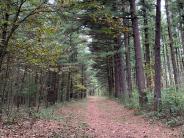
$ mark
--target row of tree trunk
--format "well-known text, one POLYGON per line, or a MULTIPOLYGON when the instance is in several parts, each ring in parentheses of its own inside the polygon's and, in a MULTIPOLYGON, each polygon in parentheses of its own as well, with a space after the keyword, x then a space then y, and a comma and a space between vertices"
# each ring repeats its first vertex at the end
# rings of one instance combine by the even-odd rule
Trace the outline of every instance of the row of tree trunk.
MULTIPOLYGON (((57 70, 57 68, 49 68, 48 70, 44 68, 42 68, 35 66, 31 66, 18 63, 20 62, 13 63, 13 59, 7 59, 7 62, 3 64, 2 69, 3 69, 0 74, 1 84, 0 82, 1 111, 1 116, 4 112, 8 115, 12 113, 12 111, 16 108, 18 111, 22 106, 29 107, 34 107, 38 111, 40 107, 41 106, 45 105, 47 107, 56 103, 56 102, 60 102, 69 101, 72 99, 81 99, 86 97, 86 91, 85 89, 79 90, 81 89, 75 89, 73 88, 75 84, 73 79, 71 75, 75 73, 70 70, 62 72, 57 70)), ((83 83, 84 86, 85 84, 84 80, 80 80, 78 81, 82 81, 78 83, 83 83)), ((85 76, 84 71, 78 71, 84 74, 80 74, 84 76, 85 76)))
MULTIPOLYGON (((180 49, 175 48, 174 44, 172 28, 171 17, 169 7, 169 1, 165 0, 166 17, 167 24, 167 28, 169 44, 168 46, 163 43, 163 47, 161 51, 161 42, 166 42, 165 38, 161 34, 161 0, 157 0, 156 3, 155 33, 155 37, 154 50, 151 54, 150 33, 151 31, 149 25, 149 12, 147 8, 148 6, 146 1, 142 0, 142 6, 143 28, 144 26, 143 32, 144 36, 143 37, 143 46, 141 46, 140 34, 138 18, 136 10, 136 0, 129 0, 129 3, 123 1, 121 2, 127 6, 122 6, 123 8, 123 12, 129 12, 131 16, 126 16, 123 20, 123 26, 129 28, 132 24, 133 40, 134 44, 135 60, 135 75, 134 79, 136 83, 138 89, 139 95, 139 102, 140 106, 144 107, 148 101, 146 93, 154 88, 154 109, 157 110, 161 104, 161 91, 162 87, 169 87, 173 84, 177 91, 180 83, 179 71, 183 71, 183 53, 180 52, 180 49), (144 47, 144 61, 143 58, 142 47, 144 47), (155 57, 152 64, 151 56, 155 57), (130 7, 130 11, 127 7, 128 4, 130 7), (163 52, 163 56, 162 57, 160 53, 163 52), (165 62, 162 64, 162 60, 165 62), (171 77, 173 73, 173 78, 171 77)), ((132 80, 132 71, 133 69, 131 61, 131 49, 132 49, 130 45, 131 37, 130 33, 125 31, 123 34, 117 34, 114 40, 114 56, 107 56, 106 65, 107 63, 107 74, 109 94, 111 96, 114 94, 115 97, 124 97, 127 93, 131 98, 132 88, 133 87, 132 80), (125 49, 125 56, 124 54, 122 49, 125 49), (124 39, 122 43, 122 35, 124 39)), ((180 22, 180 33, 182 45, 184 40, 182 28, 184 26, 180 22)))

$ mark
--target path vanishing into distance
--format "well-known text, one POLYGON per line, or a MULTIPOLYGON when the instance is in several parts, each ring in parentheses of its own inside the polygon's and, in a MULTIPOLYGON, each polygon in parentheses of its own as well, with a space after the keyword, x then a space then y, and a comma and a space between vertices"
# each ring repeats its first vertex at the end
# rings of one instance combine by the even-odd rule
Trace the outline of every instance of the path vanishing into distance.
POLYGON ((154 124, 147 121, 141 116, 137 116, 135 115, 135 111, 126 109, 121 105, 114 101, 105 98, 95 97, 90 97, 87 103, 87 121, 90 126, 94 129, 96 136, 94 137, 103 138, 172 138, 179 137, 179 130, 175 129, 170 129, 165 127, 161 124, 158 123, 154 124))
POLYGON ((54 108, 53 117, 54 119, 49 120, 47 119, 37 119, 33 121, 31 120, 22 120, 14 125, 8 127, 4 126, 3 129, 0 129, 1 138, 53 138, 113 138, 180 138, 180 128, 169 128, 157 122, 154 123, 149 121, 149 120, 140 115, 135 115, 135 111, 127 109, 117 102, 103 97, 88 97, 87 100, 78 101, 74 101, 70 103, 68 103, 61 107, 61 106, 54 108))

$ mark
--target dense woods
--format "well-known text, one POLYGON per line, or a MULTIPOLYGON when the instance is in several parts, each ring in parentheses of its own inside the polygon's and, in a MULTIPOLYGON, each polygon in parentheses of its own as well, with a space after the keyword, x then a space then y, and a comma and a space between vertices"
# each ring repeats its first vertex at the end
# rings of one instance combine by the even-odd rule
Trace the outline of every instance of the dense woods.
POLYGON ((39 112, 41 108, 46 108, 57 103, 71 102, 74 99, 82 99, 89 95, 101 95, 113 98, 118 98, 127 107, 139 109, 148 113, 149 116, 156 116, 161 119, 169 125, 180 125, 184 123, 184 64, 184 0, 100 0, 96 1, 92 0, 0 0, 0 104, 0 122, 11 119, 14 114, 22 109, 29 114, 33 112, 39 112))

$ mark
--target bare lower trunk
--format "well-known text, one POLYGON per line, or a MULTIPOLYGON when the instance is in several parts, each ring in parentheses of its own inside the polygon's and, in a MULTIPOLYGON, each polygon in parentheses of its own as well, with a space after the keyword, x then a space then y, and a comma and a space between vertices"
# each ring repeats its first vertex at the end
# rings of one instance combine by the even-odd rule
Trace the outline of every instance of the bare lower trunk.
POLYGON ((125 96, 124 95, 126 90, 125 79, 125 72, 123 60, 122 55, 121 49, 122 47, 120 42, 121 38, 121 36, 119 33, 116 38, 116 43, 114 48, 116 53, 115 53, 114 57, 115 67, 115 97, 125 96))
POLYGON ((138 26, 138 19, 136 13, 136 11, 135 0, 130 0, 130 8, 132 20, 133 32, 134 40, 134 44, 136 65, 136 80, 138 88, 139 94, 139 102, 140 106, 144 106, 146 104, 147 98, 145 91, 145 79, 143 67, 142 56, 141 47, 140 38, 140 34, 138 26))
POLYGON ((160 47, 161 31, 161 0, 157 0, 156 11, 156 22, 155 29, 156 27, 155 38, 155 83, 154 100, 154 110, 158 110, 160 106, 161 102, 161 62, 160 47))
POLYGON ((181 37, 183 49, 183 53, 184 51, 184 30, 182 30, 184 27, 182 27, 181 30, 181 37))
MULTIPOLYGON (((182 46, 183 50, 182 54, 184 54, 184 27, 181 21, 180 22, 180 27, 179 27, 181 39, 182 46)), ((181 61, 182 59, 182 72, 184 68, 184 57, 182 57, 181 61)))
POLYGON ((68 101, 70 101, 70 97, 71 89, 70 91, 71 85, 71 74, 69 70, 68 74, 67 84, 67 88, 66 99, 68 101))
POLYGON ((151 71, 151 66, 150 59, 151 61, 150 56, 150 48, 149 39, 149 35, 148 20, 147 11, 146 7, 145 0, 141 1, 143 2, 143 10, 144 26, 144 38, 145 54, 145 59, 146 63, 145 61, 146 71, 146 80, 147 88, 151 89, 152 81, 151 82, 152 77, 151 79, 151 74, 150 69, 151 71))
POLYGON ((112 95, 113 97, 113 80, 112 82, 113 78, 112 67, 113 66, 112 61, 112 57, 107 57, 107 73, 108 85, 108 89, 110 98, 112 95))
POLYGON ((163 44, 163 58, 164 66, 163 64, 164 68, 164 70, 165 78, 167 78, 162 80, 165 81, 165 86, 166 88, 169 87, 169 79, 168 74, 167 63, 166 65, 167 62, 166 57, 167 57, 165 48, 167 47, 165 46, 167 45, 163 44))
POLYGON ((165 0, 165 6, 167 19, 168 27, 169 42, 171 54, 171 59, 173 67, 174 80, 175 82, 176 88, 178 88, 178 76, 177 71, 178 73, 177 69, 176 58, 174 50, 174 48, 173 44, 174 44, 173 40, 172 27, 171 22, 171 18, 169 13, 168 0, 165 0))
POLYGON ((131 68, 131 57, 130 56, 131 52, 130 49, 131 51, 129 43, 129 37, 128 33, 125 33, 125 41, 126 55, 126 63, 127 77, 128 92, 129 97, 133 96, 132 95, 132 80, 131 75, 132 77, 131 68))

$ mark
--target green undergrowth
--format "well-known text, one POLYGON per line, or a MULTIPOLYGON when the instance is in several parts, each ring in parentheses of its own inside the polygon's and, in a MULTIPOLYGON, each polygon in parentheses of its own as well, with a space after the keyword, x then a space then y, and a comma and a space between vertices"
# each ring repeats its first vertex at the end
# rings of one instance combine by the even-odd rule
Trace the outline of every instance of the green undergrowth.
POLYGON ((135 90, 134 90, 131 98, 130 99, 128 98, 120 99, 120 102, 124 104, 124 106, 130 109, 135 109, 135 115, 143 115, 147 118, 151 120, 151 121, 158 120, 167 125, 171 127, 179 126, 184 124, 184 91, 180 89, 181 90, 176 91, 175 88, 169 88, 162 90, 162 104, 159 110, 160 111, 153 111, 153 92, 147 92, 148 102, 145 108, 140 108, 138 98, 139 100, 138 92, 135 90))
POLYGON ((61 103, 63 104, 56 104, 47 108, 43 106, 43 107, 41 106, 38 112, 36 108, 37 107, 25 107, 25 106, 20 108, 18 111, 17 108, 13 108, 11 112, 7 113, 9 114, 4 113, 3 116, 2 120, 4 125, 11 125, 15 124, 21 120, 22 121, 33 119, 38 119, 53 120, 62 121, 63 117, 59 115, 58 115, 54 112, 58 109, 56 108, 60 108, 65 104, 61 103))
POLYGON ((64 117, 63 116, 56 113, 56 111, 64 106, 70 106, 71 104, 78 105, 76 104, 81 104, 81 107, 86 101, 86 99, 81 99, 83 100, 72 100, 69 102, 67 102, 57 103, 53 105, 46 108, 45 106, 40 106, 40 108, 37 112, 37 107, 30 107, 22 106, 18 109, 15 107, 12 108, 10 112, 9 110, 8 113, 4 112, 3 115, 3 119, 2 117, 3 124, 9 125, 14 124, 16 124, 21 119, 22 121, 32 119, 30 118, 39 119, 52 120, 59 121, 63 121, 64 119, 64 117))
POLYGON ((60 104, 55 104, 57 105, 49 106, 51 107, 41 109, 39 112, 35 112, 34 115, 38 118, 42 119, 51 120, 62 121, 63 119, 64 118, 60 115, 56 114, 57 107, 58 108, 60 108, 64 105, 60 104))
POLYGON ((86 101, 86 99, 81 99, 83 100, 78 101, 80 100, 72 100, 69 102, 58 103, 54 105, 47 108, 44 108, 40 109, 40 111, 36 113, 35 114, 36 117, 39 118, 49 120, 63 121, 65 119, 61 114, 57 114, 56 111, 64 106, 70 106, 72 104, 77 106, 79 103, 82 107, 83 103, 87 102, 86 101))

